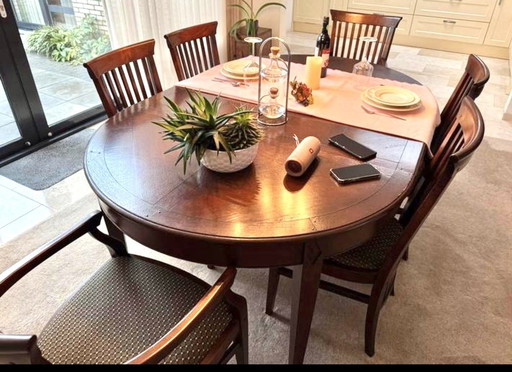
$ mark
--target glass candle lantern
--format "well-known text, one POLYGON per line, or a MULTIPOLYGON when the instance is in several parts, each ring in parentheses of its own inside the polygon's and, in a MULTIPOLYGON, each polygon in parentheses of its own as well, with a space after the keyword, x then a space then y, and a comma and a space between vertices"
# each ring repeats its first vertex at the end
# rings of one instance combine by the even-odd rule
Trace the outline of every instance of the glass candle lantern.
POLYGON ((258 122, 263 125, 274 126, 285 124, 288 119, 288 103, 291 54, 288 46, 282 39, 275 37, 271 37, 263 42, 260 48, 260 59, 259 64, 260 68, 258 94, 258 122), (267 62, 262 60, 262 51, 265 45, 273 40, 277 40, 287 48, 288 58, 287 62, 282 59, 280 54, 281 48, 278 46, 272 46, 269 56, 270 60, 267 62))

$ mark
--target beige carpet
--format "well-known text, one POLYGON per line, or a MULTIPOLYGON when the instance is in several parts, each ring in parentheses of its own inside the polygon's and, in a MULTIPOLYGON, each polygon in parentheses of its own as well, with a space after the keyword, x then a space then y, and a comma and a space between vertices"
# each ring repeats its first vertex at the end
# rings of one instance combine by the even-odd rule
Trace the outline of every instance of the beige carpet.
MULTIPOLYGON (((458 176, 412 243, 410 259, 399 267, 395 297, 391 297, 381 313, 377 336, 376 355, 372 358, 366 357, 363 340, 365 305, 325 292, 319 294, 305 362, 313 363, 512 363, 512 357, 512 230, 511 165, 512 147, 510 142, 493 139, 486 139, 468 167, 458 176)), ((102 262, 108 258, 107 250, 86 237, 47 262, 0 299, 0 330, 4 332, 38 333, 61 301, 102 262)), ((288 350, 291 281, 283 278, 279 290, 275 315, 271 317, 264 315, 267 270, 239 270, 234 289, 248 299, 250 319, 250 363, 287 363, 288 350)), ((1 247, 0 270, 4 270, 21 257, 97 207, 94 197, 88 197, 14 241, 1 247)), ((220 271, 210 271, 204 266, 172 260, 169 260, 213 284, 220 271)))

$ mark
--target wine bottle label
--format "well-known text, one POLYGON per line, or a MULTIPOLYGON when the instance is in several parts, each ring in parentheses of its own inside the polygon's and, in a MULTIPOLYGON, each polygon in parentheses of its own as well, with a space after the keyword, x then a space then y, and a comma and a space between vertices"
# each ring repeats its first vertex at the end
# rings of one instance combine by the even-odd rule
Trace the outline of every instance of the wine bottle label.
POLYGON ((325 68, 327 68, 329 64, 330 50, 331 49, 324 49, 322 53, 323 63, 322 67, 325 68))

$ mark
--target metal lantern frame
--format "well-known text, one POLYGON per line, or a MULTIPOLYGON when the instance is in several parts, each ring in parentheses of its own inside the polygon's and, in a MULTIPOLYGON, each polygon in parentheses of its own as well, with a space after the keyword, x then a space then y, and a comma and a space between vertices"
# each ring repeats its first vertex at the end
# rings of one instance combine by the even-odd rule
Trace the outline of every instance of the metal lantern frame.
MULTIPOLYGON (((277 126, 286 124, 288 120, 288 101, 290 85, 291 61, 291 52, 290 48, 286 42, 282 38, 276 37, 270 37, 265 40, 260 44, 259 49, 259 69, 258 98, 258 113, 257 115, 258 119, 258 123, 263 125, 270 126, 277 126), (268 43, 273 41, 273 39, 277 41, 285 47, 286 47, 288 59, 287 64, 288 71, 287 72, 286 86, 285 101, 285 108, 284 121, 273 124, 269 124, 268 122, 263 122, 259 119, 263 115, 260 110, 262 95, 262 61, 263 57, 262 55, 264 48, 268 43)), ((285 63, 287 62, 283 60, 285 63)))

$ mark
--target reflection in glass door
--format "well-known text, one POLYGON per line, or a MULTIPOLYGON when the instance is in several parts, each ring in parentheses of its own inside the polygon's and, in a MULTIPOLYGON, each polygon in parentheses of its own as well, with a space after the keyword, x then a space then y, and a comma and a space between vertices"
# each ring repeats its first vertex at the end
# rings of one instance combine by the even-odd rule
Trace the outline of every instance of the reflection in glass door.
POLYGON ((0 147, 7 144, 17 140, 20 138, 20 133, 18 128, 12 111, 6 96, 2 81, 0 81, 0 147))
POLYGON ((110 50, 110 44, 102 0, 12 0, 21 39, 23 43, 47 121, 49 126, 53 126, 69 118, 101 105, 97 92, 82 63, 110 50))
POLYGON ((102 0, 0 0, 5 6, 6 12, 0 16, 0 77, 2 82, 0 92, 0 164, 7 158, 19 157, 18 152, 24 148, 39 147, 69 133, 76 128, 93 123, 94 119, 105 115, 95 88, 82 63, 106 52, 111 49, 102 0))

